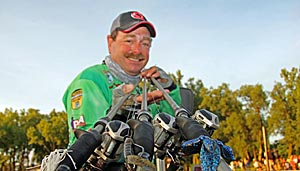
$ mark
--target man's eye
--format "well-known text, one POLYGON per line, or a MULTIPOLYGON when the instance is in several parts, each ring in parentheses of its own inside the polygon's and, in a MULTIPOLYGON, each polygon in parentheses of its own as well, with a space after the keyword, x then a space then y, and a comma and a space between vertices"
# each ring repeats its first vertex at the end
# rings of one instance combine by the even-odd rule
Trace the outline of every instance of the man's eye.
POLYGON ((151 45, 152 44, 148 41, 143 41, 142 44, 142 46, 149 48, 151 45))
POLYGON ((134 42, 130 39, 126 39, 125 42, 132 43, 130 42, 134 42))
POLYGON ((150 43, 147 43, 145 42, 141 44, 145 47, 150 47, 150 43))

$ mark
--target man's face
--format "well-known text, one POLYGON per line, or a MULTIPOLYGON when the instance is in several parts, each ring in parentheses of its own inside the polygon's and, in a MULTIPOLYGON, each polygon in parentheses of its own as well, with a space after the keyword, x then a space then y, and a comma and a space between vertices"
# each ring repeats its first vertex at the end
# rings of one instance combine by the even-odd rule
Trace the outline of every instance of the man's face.
POLYGON ((124 33, 120 31, 119 31, 115 40, 112 39, 110 35, 107 38, 109 51, 112 59, 115 62, 120 65, 123 70, 128 74, 133 76, 138 75, 143 68, 144 68, 147 63, 149 59, 149 52, 151 45, 151 40, 150 33, 146 27, 140 27, 129 33, 124 33))

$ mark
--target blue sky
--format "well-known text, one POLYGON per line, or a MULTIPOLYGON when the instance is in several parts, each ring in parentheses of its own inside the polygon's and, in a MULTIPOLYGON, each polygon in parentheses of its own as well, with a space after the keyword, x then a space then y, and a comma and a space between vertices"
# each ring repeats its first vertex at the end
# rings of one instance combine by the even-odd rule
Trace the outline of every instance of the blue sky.
POLYGON ((293 67, 299 67, 300 61, 300 0, 268 0, 264 1, 254 0, 218 0, 214 1, 202 0, 164 0, 140 1, 128 0, 117 1, 87 0, 0 0, 0 76, 1 80, 0 99, 0 112, 6 107, 16 109, 14 110, 33 108, 39 109, 44 113, 48 113, 54 108, 59 111, 64 110, 61 98, 65 90, 74 77, 85 68, 100 62, 107 54, 106 37, 109 31, 112 20, 121 12, 129 10, 137 10, 141 12, 155 25, 157 32, 151 51, 151 58, 148 66, 157 65, 172 73, 181 70, 185 80, 192 77, 202 80, 206 87, 216 87, 227 82, 232 90, 238 89, 241 85, 250 84, 262 84, 267 91, 272 90, 275 81, 281 82, 280 73, 281 68, 291 69, 293 67))

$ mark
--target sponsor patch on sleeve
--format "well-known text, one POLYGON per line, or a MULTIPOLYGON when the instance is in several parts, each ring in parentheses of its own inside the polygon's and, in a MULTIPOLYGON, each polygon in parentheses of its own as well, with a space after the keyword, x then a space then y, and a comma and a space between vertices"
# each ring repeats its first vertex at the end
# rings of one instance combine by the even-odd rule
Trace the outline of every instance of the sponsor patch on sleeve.
POLYGON ((72 109, 79 109, 81 107, 82 103, 82 95, 83 95, 82 93, 82 89, 78 89, 74 91, 71 96, 72 109))
POLYGON ((71 119, 71 125, 73 130, 77 128, 79 126, 85 126, 86 124, 84 118, 84 116, 82 115, 77 119, 75 120, 73 116, 71 119))

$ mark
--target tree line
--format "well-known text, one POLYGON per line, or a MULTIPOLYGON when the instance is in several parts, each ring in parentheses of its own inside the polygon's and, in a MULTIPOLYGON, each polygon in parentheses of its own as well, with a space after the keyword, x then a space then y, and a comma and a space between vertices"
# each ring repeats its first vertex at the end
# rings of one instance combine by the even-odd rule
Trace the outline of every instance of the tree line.
MULTIPOLYGON (((270 148, 275 148, 280 156, 288 158, 291 154, 300 154, 300 138, 299 134, 300 130, 300 79, 299 68, 294 67, 289 70, 283 68, 280 74, 282 81, 276 82, 271 91, 264 90, 263 85, 259 84, 253 85, 242 85, 238 90, 231 90, 228 84, 224 83, 215 88, 213 87, 205 87, 201 79, 189 78, 187 82, 182 83, 183 76, 179 70, 174 74, 170 74, 175 81, 179 86, 191 89, 194 95, 194 111, 198 109, 206 109, 218 115, 220 122, 220 128, 213 133, 213 138, 221 140, 225 144, 232 148, 236 158, 243 158, 261 160, 264 155, 262 126, 266 128, 268 137, 277 135, 281 135, 283 138, 273 144, 266 144, 270 148)), ((68 141, 67 115, 64 111, 58 112, 54 110, 48 114, 42 114, 36 109, 21 110, 5 109, 5 111, 0 113, 0 170, 25 170, 25 166, 40 163, 44 156, 57 149, 66 148, 68 141)))
POLYGON ((0 113, 0 171, 15 170, 23 171, 27 167, 32 166, 41 163, 44 156, 49 154, 56 149, 61 148, 66 148, 68 141, 68 137, 67 114, 64 112, 57 112, 54 110, 49 113, 51 114, 42 114, 36 109, 31 109, 18 111, 11 109, 5 109, 5 111, 0 113))

